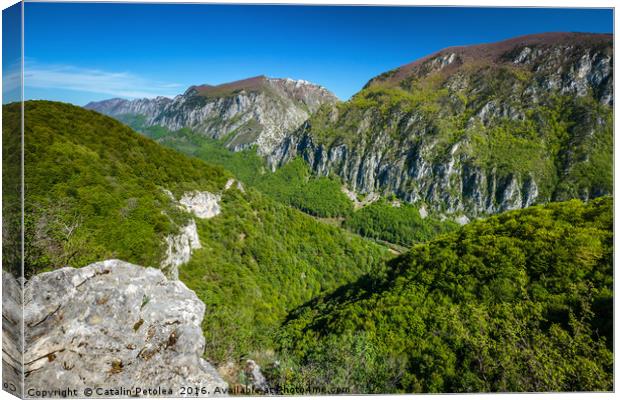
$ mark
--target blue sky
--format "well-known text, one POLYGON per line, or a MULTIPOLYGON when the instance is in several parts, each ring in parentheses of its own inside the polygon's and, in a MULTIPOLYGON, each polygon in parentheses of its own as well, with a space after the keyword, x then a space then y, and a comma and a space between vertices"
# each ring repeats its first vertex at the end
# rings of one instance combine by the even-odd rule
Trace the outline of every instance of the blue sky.
POLYGON ((3 103, 15 102, 21 100, 21 75, 20 71, 22 46, 21 45, 21 24, 22 20, 21 9, 19 3, 7 8, 2 11, 3 24, 2 25, 2 35, 3 39, 2 48, 2 71, 3 69, 2 99, 3 103))
POLYGON ((557 31, 613 32, 613 15, 611 10, 472 8, 265 6, 118 4, 26 3, 25 19, 26 97, 59 100, 81 105, 89 101, 115 97, 146 97, 181 94, 191 84, 216 84, 258 75, 304 79, 323 85, 344 100, 357 92, 373 76, 448 46, 492 42, 524 34, 557 31))

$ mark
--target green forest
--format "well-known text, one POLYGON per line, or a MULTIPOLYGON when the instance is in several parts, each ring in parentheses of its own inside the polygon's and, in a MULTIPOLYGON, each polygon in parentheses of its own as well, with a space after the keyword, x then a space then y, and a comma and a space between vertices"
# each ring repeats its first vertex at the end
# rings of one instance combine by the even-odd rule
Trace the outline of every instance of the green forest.
MULTIPOLYGON (((145 266, 158 266, 163 254, 165 236, 176 231, 190 216, 173 204, 163 189, 171 190, 177 197, 185 190, 206 190, 220 193, 231 173, 163 147, 111 118, 67 104, 29 100, 25 109, 27 118, 25 159, 26 199, 26 276, 66 266, 80 267, 102 259, 117 258, 145 266)), ((275 330, 287 312, 326 290, 333 289, 377 268, 389 256, 386 248, 340 229, 320 222, 249 187, 245 192, 235 189, 223 193, 222 215, 210 220, 196 220, 203 249, 194 252, 191 262, 181 268, 180 277, 207 305, 207 315, 204 320, 208 359, 222 361, 260 350, 269 344, 275 330)), ((19 118, 19 103, 4 107, 5 118, 19 118)))
POLYGON ((382 240, 404 246, 409 246, 415 243, 429 240, 440 234, 456 229, 459 225, 449 220, 442 221, 430 215, 423 219, 418 209, 414 206, 406 203, 395 206, 384 199, 382 199, 367 206, 353 213, 343 222, 346 228, 363 236, 382 240))
POLYGON ((613 334, 612 325, 613 291, 613 204, 612 198, 601 198, 585 204, 577 200, 510 212, 469 224, 459 230, 426 243, 413 246, 410 252, 386 263, 381 269, 315 299, 291 313, 278 336, 279 351, 285 361, 272 371, 272 377, 282 385, 334 385, 352 388, 355 393, 432 392, 481 392, 613 390, 613 334))
MULTIPOLYGON (((190 189, 215 191, 224 186, 231 174, 220 167, 208 165, 199 160, 182 157, 176 152, 159 145, 111 118, 67 104, 43 101, 30 101, 25 104, 25 134, 27 138, 24 149, 25 211, 25 252, 26 276, 43 271, 68 265, 78 267, 103 259, 116 258, 147 266, 157 266, 163 255, 162 237, 177 230, 189 217, 176 207, 162 189, 167 189, 178 195, 190 189)), ((3 107, 5 118, 18 118, 20 104, 12 104, 3 107)))
POLYGON ((257 154, 255 147, 237 152, 229 150, 222 141, 205 137, 186 128, 173 132, 159 126, 145 126, 143 119, 138 116, 124 115, 117 118, 127 123, 135 129, 165 146, 173 148, 181 152, 201 159, 212 165, 219 165, 230 171, 241 181, 245 184, 253 187, 280 202, 294 207, 314 216, 327 218, 332 217, 343 217, 351 213, 353 209, 351 202, 340 189, 341 184, 337 179, 328 177, 314 177, 311 173, 309 166, 301 159, 296 159, 274 172, 270 171, 264 159, 257 154))
POLYGON ((385 248, 335 227, 323 224, 293 208, 285 206, 253 190, 245 194, 236 190, 225 193, 222 203, 222 214, 210 220, 197 221, 203 249, 195 252, 190 262, 180 268, 179 277, 206 303, 207 311, 203 324, 207 345, 205 355, 219 363, 249 355, 257 359, 265 358, 273 348, 273 337, 288 312, 327 290, 332 290, 379 268, 389 255, 385 248))
MULTIPOLYGON (((221 194, 221 214, 211 219, 195 219, 202 248, 194 251, 190 261, 179 268, 179 278, 207 305, 202 327, 206 341, 204 357, 215 365, 240 364, 250 357, 259 363, 271 386, 280 387, 334 386, 347 388, 353 393, 565 391, 613 391, 613 198, 602 197, 584 202, 577 200, 539 205, 477 220, 462 226, 432 213, 422 216, 417 206, 384 198, 357 208, 342 191, 342 183, 336 176, 315 176, 301 157, 272 172, 253 148, 233 153, 220 142, 183 129, 174 133, 154 127, 142 131, 144 121, 127 117, 126 122, 143 134, 109 117, 71 105, 46 101, 25 102, 25 252, 26 277, 65 266, 80 267, 112 257, 145 266, 158 266, 164 254, 164 237, 177 232, 191 217, 164 192, 169 189, 176 198, 193 189, 221 194), (382 241, 405 247, 404 254, 394 255, 382 241), (244 188, 223 189, 231 177, 241 181, 244 188)), ((18 129, 21 104, 3 105, 6 126, 18 129)), ((241 373, 225 377, 232 383, 245 382, 241 373)))

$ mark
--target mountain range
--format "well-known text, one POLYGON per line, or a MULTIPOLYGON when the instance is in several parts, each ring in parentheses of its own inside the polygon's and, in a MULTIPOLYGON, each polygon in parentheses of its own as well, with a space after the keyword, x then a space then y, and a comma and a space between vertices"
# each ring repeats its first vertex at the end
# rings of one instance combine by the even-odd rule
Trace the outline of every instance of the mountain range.
POLYGON ((280 165, 297 156, 302 156, 318 175, 336 174, 353 190, 360 193, 394 194, 404 200, 447 213, 476 217, 547 202, 572 198, 588 199, 612 192, 611 161, 613 134, 612 104, 613 72, 613 43, 611 35, 557 33, 527 36, 492 44, 447 49, 376 77, 348 102, 322 107, 303 127, 285 139, 284 143, 270 156, 273 164, 280 165))
POLYGON ((228 148, 237 151, 256 144, 259 154, 270 154, 281 142, 286 135, 294 131, 322 105, 335 103, 337 99, 333 94, 322 87, 303 80, 281 79, 259 76, 215 86, 207 85, 193 86, 173 99, 162 97, 133 100, 114 99, 89 103, 84 107, 114 117, 124 122, 134 122, 138 118, 140 128, 158 126, 174 131, 184 128, 189 128, 208 137, 222 140, 228 148))
POLYGON ((112 100, 90 103, 86 107, 115 117, 141 131, 161 127, 172 133, 186 127, 196 133, 219 139, 230 149, 238 151, 254 145, 273 170, 301 156, 317 176, 337 176, 349 190, 364 196, 393 195, 406 202, 463 220, 543 203, 573 198, 588 199, 611 193, 612 185, 611 169, 613 85, 613 43, 611 34, 547 33, 520 37, 496 43, 448 48, 373 78, 347 102, 340 102, 324 88, 306 82, 259 77, 217 86, 195 86, 173 99, 112 100))

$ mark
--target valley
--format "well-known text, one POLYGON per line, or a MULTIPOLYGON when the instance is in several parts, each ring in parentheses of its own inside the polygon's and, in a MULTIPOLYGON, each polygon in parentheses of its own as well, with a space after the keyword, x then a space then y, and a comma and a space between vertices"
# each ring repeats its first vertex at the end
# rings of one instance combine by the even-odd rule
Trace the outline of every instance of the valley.
MULTIPOLYGON (((183 323, 204 341, 202 358, 196 356, 196 345, 188 351, 209 382, 257 385, 270 388, 341 387, 352 393, 412 393, 610 391, 613 387, 613 49, 611 35, 565 33, 526 36, 492 44, 446 49, 375 77, 344 103, 323 87, 307 82, 261 76, 219 85, 196 85, 175 97, 130 100, 110 99, 80 107, 52 101, 25 101, 25 279, 36 282, 77 269, 107 271, 100 281, 109 286, 109 265, 121 265, 139 283, 141 267, 153 267, 148 278, 183 290, 167 293, 183 306, 183 323)), ((146 366, 153 354, 173 355, 178 333, 159 323, 155 314, 138 318, 151 300, 126 289, 135 301, 129 335, 140 343, 153 339, 143 321, 164 332, 160 344, 125 352, 127 360, 110 360, 113 373, 146 366)), ((2 106, 8 125, 18 127, 20 103, 2 106)), ((52 376, 63 368, 51 358, 38 376, 52 376)), ((96 299, 88 305, 94 315, 105 309, 107 300, 96 299)))

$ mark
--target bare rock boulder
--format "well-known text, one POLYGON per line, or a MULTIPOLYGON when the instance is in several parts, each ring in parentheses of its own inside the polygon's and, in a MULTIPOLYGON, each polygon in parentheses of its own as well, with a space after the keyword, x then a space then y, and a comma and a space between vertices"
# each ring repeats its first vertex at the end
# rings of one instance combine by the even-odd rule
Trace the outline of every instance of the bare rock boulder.
MULTIPOLYGON (((26 285, 24 319, 26 335, 25 371, 26 375, 25 389, 36 396, 34 391, 75 388, 82 398, 85 388, 112 390, 126 389, 134 392, 117 394, 124 398, 134 394, 137 388, 159 390, 148 395, 175 397, 183 394, 180 388, 190 386, 204 388, 204 394, 218 394, 227 386, 212 366, 202 358, 205 341, 200 327, 206 307, 181 281, 168 280, 158 269, 142 267, 117 260, 106 260, 79 269, 65 268, 33 277, 26 285)), ((54 393, 46 393, 46 397, 61 397, 54 393)), ((103 395, 95 390, 92 396, 103 395)))

